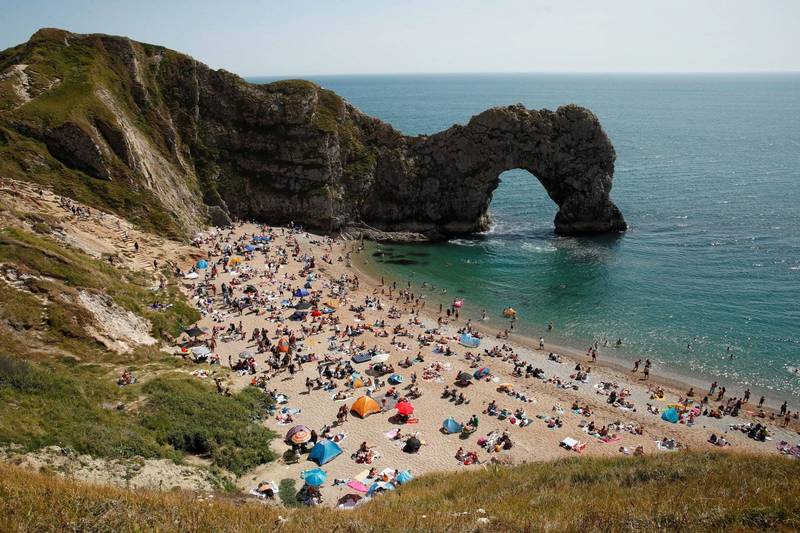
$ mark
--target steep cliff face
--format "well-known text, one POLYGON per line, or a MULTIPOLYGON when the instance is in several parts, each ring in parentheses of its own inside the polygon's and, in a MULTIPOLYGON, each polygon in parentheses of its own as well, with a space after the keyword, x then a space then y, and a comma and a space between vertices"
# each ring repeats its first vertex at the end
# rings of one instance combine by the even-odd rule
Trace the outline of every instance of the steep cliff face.
POLYGON ((256 219, 273 223, 295 222, 326 231, 360 228, 390 232, 405 232, 432 239, 484 230, 488 224, 487 210, 500 173, 512 168, 526 168, 540 180, 559 209, 555 222, 556 232, 567 234, 624 231, 626 222, 609 197, 616 154, 593 113, 571 105, 553 111, 532 111, 520 106, 490 109, 474 117, 466 126, 455 126, 432 136, 409 137, 355 109, 337 95, 308 81, 293 80, 263 85, 251 84, 228 72, 211 69, 189 57, 163 48, 105 35, 78 35, 50 29, 37 32, 29 42, 0 53, 0 172, 7 176, 52 184, 57 191, 112 210, 166 233, 187 234, 206 222, 225 223, 230 217, 256 219))

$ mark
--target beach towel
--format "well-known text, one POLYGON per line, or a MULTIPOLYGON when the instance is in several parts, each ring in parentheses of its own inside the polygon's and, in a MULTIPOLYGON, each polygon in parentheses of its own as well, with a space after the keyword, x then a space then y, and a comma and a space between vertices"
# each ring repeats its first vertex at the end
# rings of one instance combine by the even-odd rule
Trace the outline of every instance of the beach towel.
POLYGON ((360 482, 356 480, 352 480, 347 483, 348 487, 352 488, 352 489, 362 493, 366 493, 369 489, 369 487, 363 483, 360 482))
POLYGON ((602 437, 598 440, 600 440, 605 443, 610 443, 617 442, 622 440, 622 437, 618 436, 605 436, 607 437, 602 437))

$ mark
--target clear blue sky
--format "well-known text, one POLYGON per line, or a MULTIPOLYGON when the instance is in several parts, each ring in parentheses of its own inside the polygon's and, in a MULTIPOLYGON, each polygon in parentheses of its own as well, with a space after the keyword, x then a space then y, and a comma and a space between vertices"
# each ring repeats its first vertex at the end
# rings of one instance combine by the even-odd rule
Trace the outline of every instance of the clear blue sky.
POLYGON ((245 76, 308 74, 459 72, 679 72, 800 71, 800 0, 401 0, 393 1, 371 0, 135 0, 0 0, 0 50, 25 41, 39 27, 57 27, 81 33, 95 32, 126 35, 137 40, 160 44, 189 54, 215 68, 223 68, 245 76))

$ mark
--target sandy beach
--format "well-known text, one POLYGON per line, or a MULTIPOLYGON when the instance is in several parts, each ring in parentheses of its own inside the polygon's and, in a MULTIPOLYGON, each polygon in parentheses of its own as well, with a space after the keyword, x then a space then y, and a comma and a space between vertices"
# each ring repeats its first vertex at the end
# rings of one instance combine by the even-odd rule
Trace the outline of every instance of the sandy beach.
MULTIPOLYGON (((326 357, 344 363, 367 349, 389 354, 388 362, 404 380, 396 388, 400 398, 408 393, 414 373, 420 397, 412 399, 414 423, 399 424, 394 418, 396 398, 385 396, 392 385, 370 386, 370 396, 386 409, 362 419, 351 413, 346 422, 332 427, 331 433, 340 437, 341 455, 322 466, 329 476, 321 491, 326 504, 334 504, 343 495, 360 492, 333 480, 373 482, 363 478, 368 469, 410 471, 414 477, 449 470, 483 468, 491 462, 518 463, 565 457, 632 454, 638 446, 644 454, 670 453, 656 444, 664 438, 675 441, 681 449, 720 449, 776 454, 776 442, 797 440, 796 419, 784 430, 782 418, 772 421, 756 417, 758 397, 751 397, 736 417, 693 416, 693 423, 670 423, 648 410, 648 404, 662 412, 686 396, 686 386, 651 374, 649 380, 606 361, 594 363, 583 353, 547 344, 540 351, 536 340, 513 335, 508 339, 495 339, 496 328, 473 324, 473 330, 485 332, 478 348, 467 348, 458 343, 458 330, 465 327, 466 320, 445 322, 429 337, 446 343, 450 356, 434 351, 441 342, 420 343, 417 337, 437 328, 438 305, 418 306, 414 300, 397 302, 402 288, 399 284, 389 297, 390 279, 385 286, 358 268, 362 257, 356 253, 345 259, 359 243, 273 229, 273 241, 263 250, 254 250, 232 271, 222 271, 208 282, 216 286, 216 297, 198 327, 224 329, 241 324, 244 340, 235 334, 227 343, 220 332, 214 349, 221 366, 199 364, 196 369, 208 371, 207 380, 221 376, 234 391, 249 386, 255 378, 267 379, 265 388, 288 398, 277 408, 291 407, 293 421, 284 423, 272 417, 264 423, 278 434, 272 446, 280 455, 290 447, 281 441, 288 430, 299 423, 320 433, 324 425, 333 425, 340 407, 367 393, 368 386, 350 390, 345 380, 336 380, 336 390, 306 389, 306 378, 318 379, 318 361, 326 357), (244 350, 255 352, 256 344, 249 341, 254 328, 267 328, 273 344, 286 334, 276 335, 276 329, 286 327, 298 337, 297 347, 300 354, 314 354, 315 361, 306 363, 292 376, 287 371, 273 371, 266 362, 269 352, 255 355, 256 373, 229 371, 228 360, 235 362, 244 350), (291 293, 307 281, 302 272, 306 260, 313 256, 315 264, 308 300, 336 303, 336 312, 295 322, 287 319, 295 310, 281 304, 282 300, 298 303, 291 293), (241 296, 245 287, 252 284, 275 311, 239 314, 223 308, 220 288, 238 278, 232 295, 241 296), (471 374, 486 366, 490 374, 464 387, 455 387, 469 401, 459 405, 441 395, 446 386, 452 389, 457 375, 465 371, 471 374), (479 428, 467 438, 441 432, 442 422, 450 417, 464 424, 473 414, 479 418, 479 428), (754 421, 767 424, 771 439, 761 443, 728 426, 754 421), (513 444, 510 449, 490 452, 479 446, 478 439, 494 432, 507 434, 513 444), (386 435, 399 429, 403 436, 417 435, 423 446, 414 454, 402 452, 403 439, 392 440, 386 435), (514 375, 514 359, 542 370, 544 379, 514 375), (357 463, 351 457, 364 441, 378 456, 371 464, 357 463), (455 458, 458 449, 475 453, 477 461, 467 467, 455 458), (333 323, 324 323, 318 332, 304 335, 301 330, 331 317, 338 321, 338 336, 333 323), (586 445, 579 452, 568 450, 558 444, 568 437, 586 445), (491 401, 512 414, 501 419, 486 412, 491 401), (605 441, 585 431, 590 422, 597 431, 612 424, 605 441), (722 435, 731 445, 718 448, 706 442, 711 434, 722 435), (425 367, 438 362, 442 368, 439 376, 425 380, 425 367), (523 426, 511 422, 517 409, 523 409, 529 422, 523 426), (591 368, 585 380, 574 380, 577 364, 591 368), (608 403, 608 392, 624 392, 622 405, 608 403), (400 363, 420 353, 424 360, 402 369, 400 363), (526 401, 499 390, 509 383, 526 401), (360 335, 347 337, 346 327, 365 328, 360 335), (349 390, 347 400, 334 401, 334 393, 349 390), (561 363, 547 358, 550 351, 560 355, 561 363), (655 397, 651 388, 663 387, 663 396, 655 397), (492 357, 486 354, 494 349, 503 356, 492 357), (558 419, 560 425, 547 424, 550 417, 558 419), (287 251, 285 264, 281 264, 281 250, 287 251), (479 356, 480 360, 467 360, 468 353, 479 356), (574 404, 587 412, 572 411, 574 404), (273 264, 273 274, 267 274, 269 263, 273 264), (351 282, 358 277, 358 288, 351 282)), ((261 481, 279 482, 289 477, 302 486, 301 472, 318 466, 303 455, 298 463, 286 464, 282 459, 262 466, 237 480, 242 491, 250 491, 261 481)), ((248 224, 238 226, 231 236, 225 230, 200 245, 203 250, 234 243, 249 244, 253 234, 262 234, 262 228, 248 224)), ((192 294, 211 269, 199 270, 199 278, 184 282, 192 294)), ((729 390, 721 402, 711 395, 709 404, 715 407, 733 396, 741 397, 743 391, 729 390)), ((363 376, 368 376, 369 363, 350 363, 363 376)), ((707 387, 695 388, 694 403, 698 403, 708 391, 707 387)), ((222 255, 211 255, 209 266, 217 262, 222 255)))

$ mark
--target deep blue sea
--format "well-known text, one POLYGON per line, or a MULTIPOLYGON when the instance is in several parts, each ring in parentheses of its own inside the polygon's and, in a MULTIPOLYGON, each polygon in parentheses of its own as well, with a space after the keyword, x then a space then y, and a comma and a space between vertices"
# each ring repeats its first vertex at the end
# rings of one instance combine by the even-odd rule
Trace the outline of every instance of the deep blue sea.
POLYGON ((407 259, 416 264, 402 265, 384 262, 376 266, 391 277, 448 288, 448 297, 463 296, 473 317, 486 308, 491 326, 506 327, 499 313, 509 305, 519 311, 518 328, 538 337, 551 320, 555 327, 547 336, 584 348, 594 340, 623 338, 623 347, 604 350, 618 358, 647 357, 678 374, 741 384, 778 396, 800 397, 800 376, 790 372, 800 365, 800 75, 569 75, 522 74, 516 75, 427 75, 312 77, 314 81, 341 94, 360 109, 389 123, 407 134, 431 133, 462 122, 488 107, 520 102, 531 108, 551 108, 572 102, 590 108, 597 115, 617 150, 613 197, 631 227, 622 237, 566 238, 553 234, 555 207, 535 177, 523 170, 504 172, 489 209, 495 225, 490 233, 439 245, 389 246, 393 258, 407 259))

